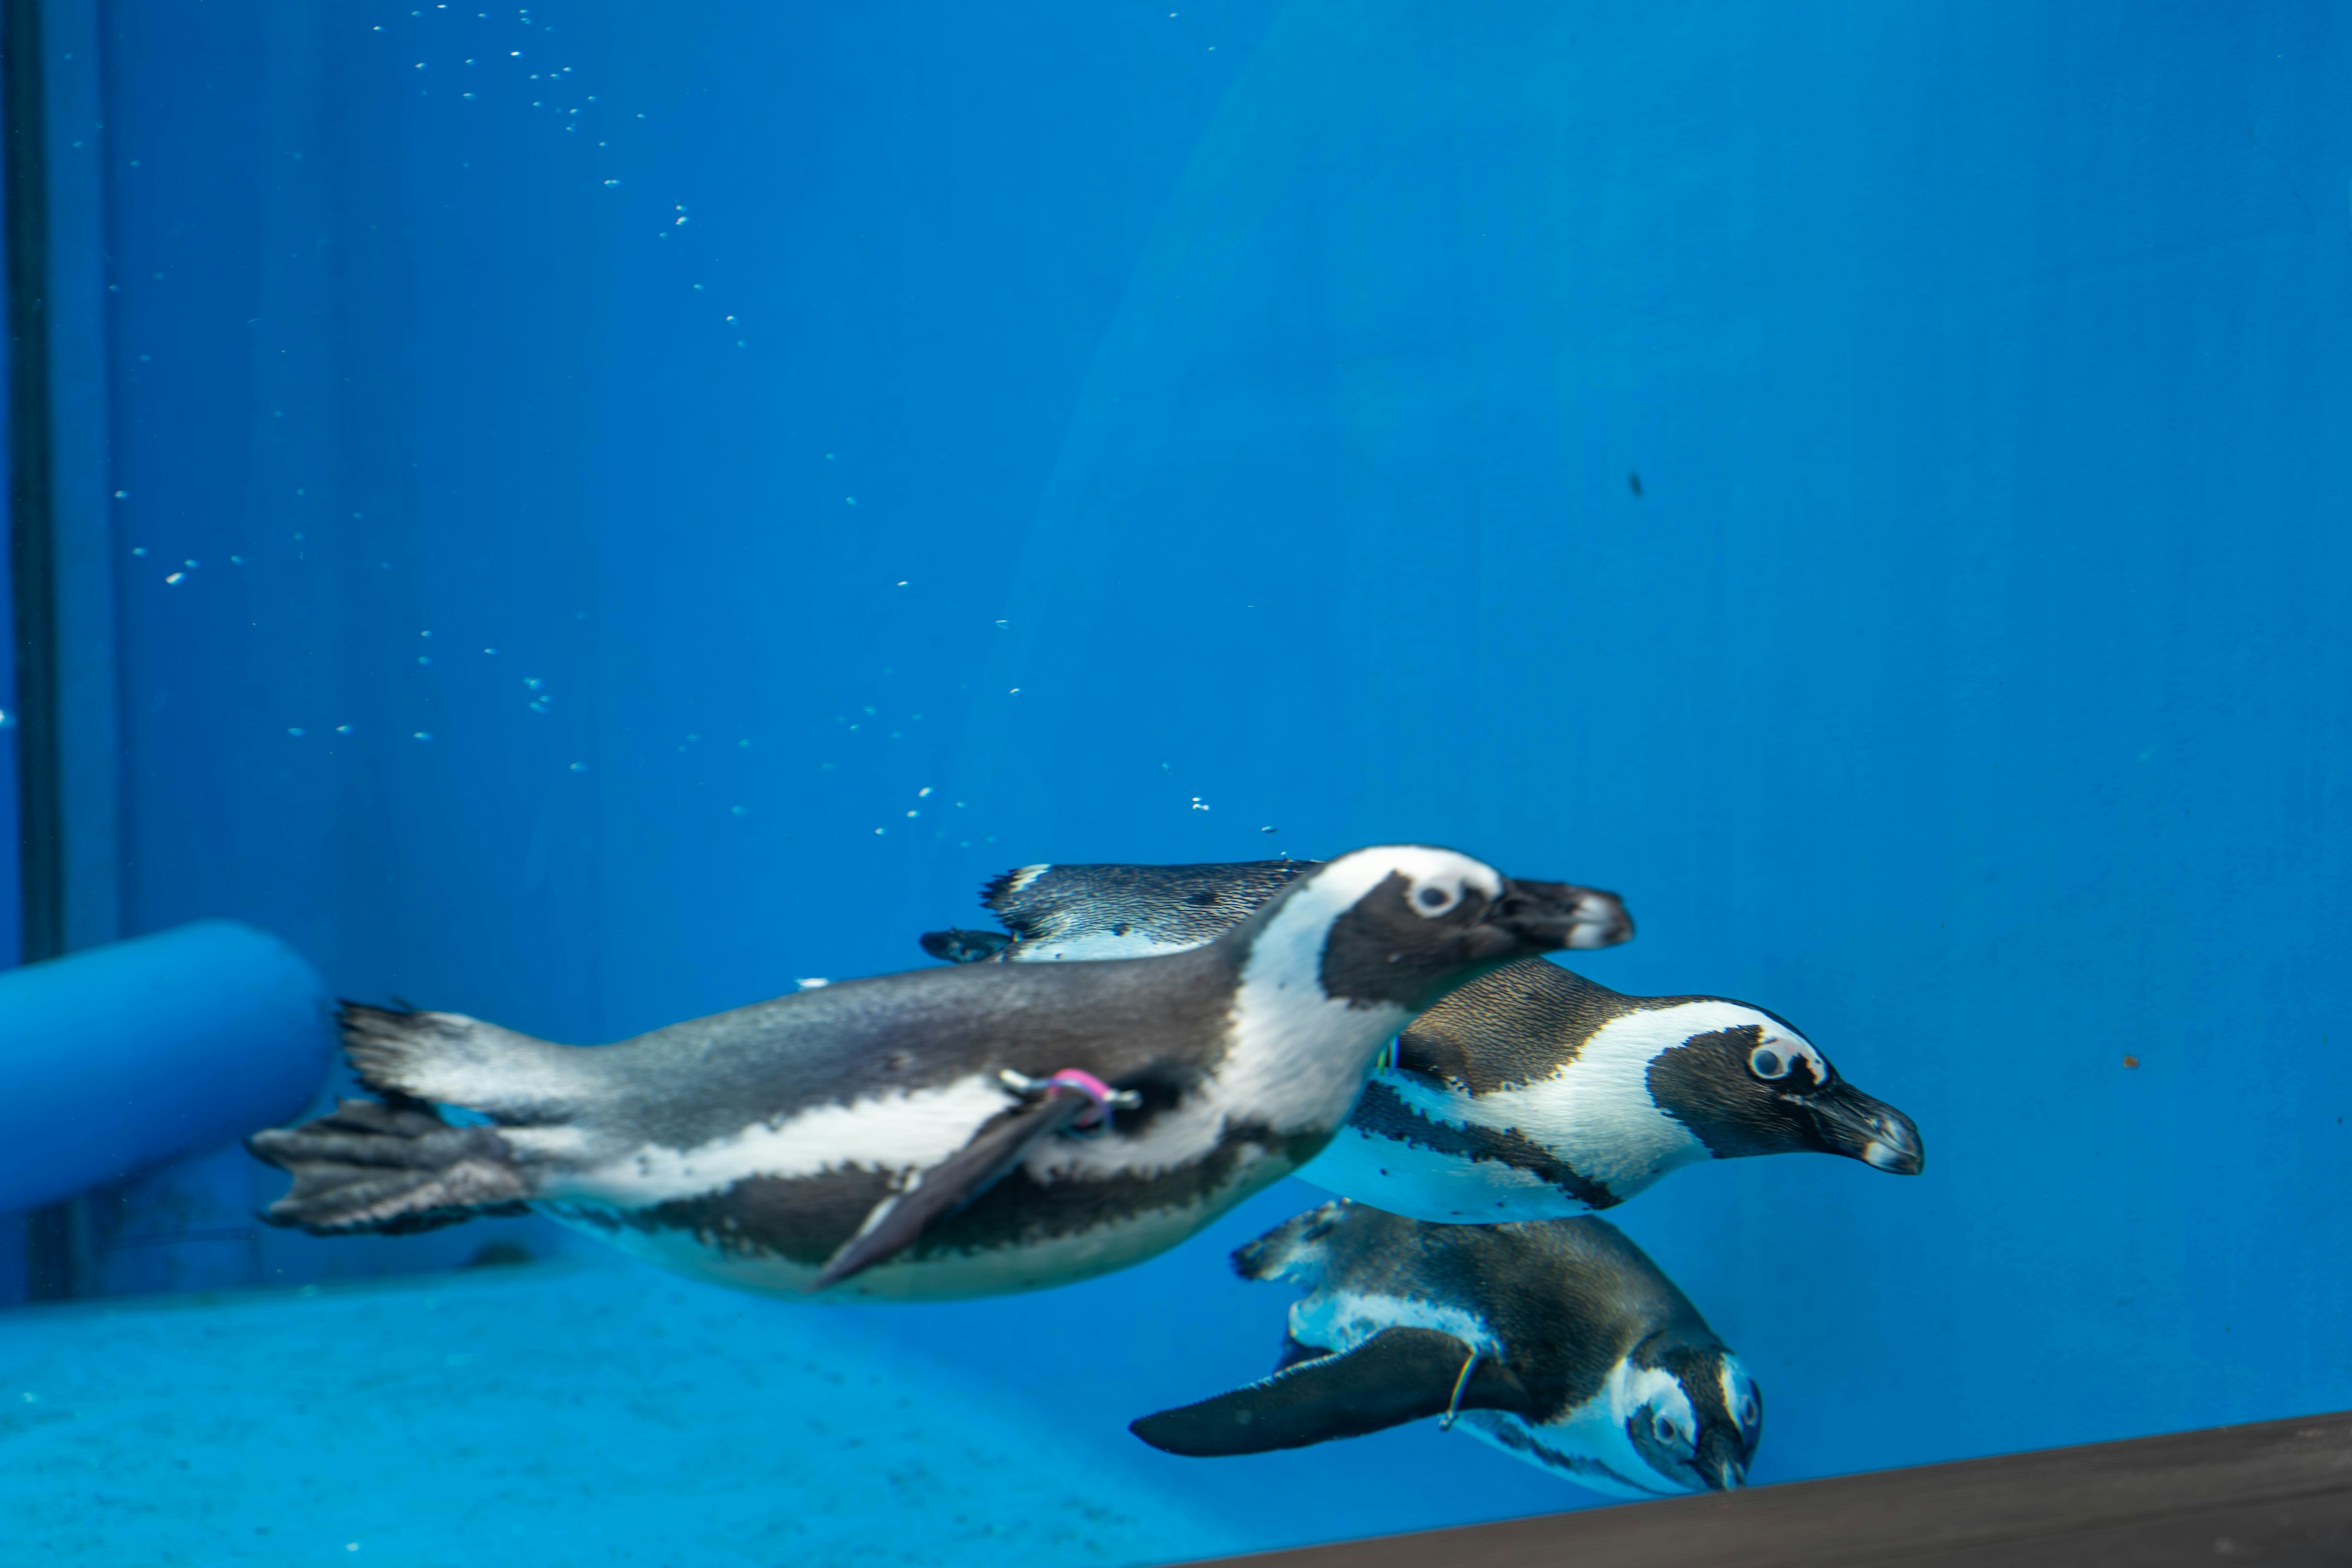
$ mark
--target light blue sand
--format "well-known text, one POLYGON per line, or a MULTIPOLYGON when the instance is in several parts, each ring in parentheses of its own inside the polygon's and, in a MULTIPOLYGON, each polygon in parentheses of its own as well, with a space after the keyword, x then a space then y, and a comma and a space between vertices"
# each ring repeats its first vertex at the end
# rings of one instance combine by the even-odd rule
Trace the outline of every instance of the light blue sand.
POLYGON ((565 1262, 471 1271, 399 1283, 146 1300, 12 1314, 0 1342, 0 1512, 8 1563, 269 1565, 357 1563, 404 1568, 775 1568, 828 1563, 1112 1564, 1175 1561, 1242 1550, 1248 1542, 1109 1455, 1094 1454, 942 1363, 916 1360, 844 1314, 706 1289, 626 1264, 565 1262))

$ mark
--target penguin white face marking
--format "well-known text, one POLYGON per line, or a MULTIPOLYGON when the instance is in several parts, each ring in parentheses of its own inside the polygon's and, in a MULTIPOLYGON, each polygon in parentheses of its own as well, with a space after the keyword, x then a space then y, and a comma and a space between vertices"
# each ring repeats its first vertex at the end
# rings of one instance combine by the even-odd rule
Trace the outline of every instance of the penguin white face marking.
POLYGON ((1760 1080, 1773 1083, 1789 1092, 1809 1093, 1827 1083, 1832 1075, 1824 1058, 1807 1041, 1790 1031, 1779 1029, 1767 1032, 1748 1056, 1748 1071, 1760 1080))
POLYGON ((1491 903, 1500 897, 1504 887, 1500 876, 1485 864, 1448 852, 1435 852, 1459 868, 1419 872, 1405 865, 1397 866, 1410 879, 1407 906, 1424 919, 1438 919, 1453 912, 1467 899, 1475 898, 1482 903, 1491 903))
MULTIPOLYGON (((1139 1133, 1097 1140, 1051 1140, 1039 1143, 1024 1161, 1027 1173, 1041 1183, 1117 1173, 1154 1175, 1198 1159, 1235 1121, 1256 1124, 1280 1135, 1339 1126, 1360 1093, 1372 1059, 1412 1016, 1402 1006, 1334 998, 1323 989, 1324 953, 1333 923, 1391 876, 1402 873, 1415 886, 1433 885, 1501 892, 1503 879, 1489 867, 1455 852, 1405 845, 1361 850, 1320 866, 1283 892, 1283 902, 1252 941, 1228 1017, 1229 1052, 1175 1109, 1154 1118, 1139 1133)), ((1235 1181, 1253 1185, 1273 1178, 1264 1156, 1244 1159, 1235 1181)))
POLYGON ((1462 900, 1465 890, 1460 883, 1429 882, 1412 889, 1408 899, 1408 907, 1425 919, 1435 919, 1452 911, 1462 900))
POLYGON ((1411 888, 1451 888, 1457 901, 1465 888, 1499 898, 1503 880, 1493 868, 1457 852, 1417 846, 1388 846, 1356 851, 1327 863, 1286 889, 1267 921, 1253 936, 1231 1011, 1232 1054, 1216 1070, 1220 1100, 1280 1130, 1339 1123, 1360 1093, 1372 1059, 1412 1015, 1402 1005, 1334 998, 1323 988, 1324 958, 1333 924, 1391 876, 1402 875, 1411 888))
MULTIPOLYGON (((1425 918, 1437 919, 1450 912, 1468 895, 1488 903, 1501 898, 1504 879, 1492 867, 1459 852, 1425 846, 1378 846, 1350 853, 1320 866, 1303 879, 1330 919, 1336 919, 1393 874, 1406 880, 1406 904, 1425 918)), ((1286 890, 1289 902, 1296 905, 1307 895, 1304 889, 1286 890)))
POLYGON ((1846 1084, 1819 1050, 1791 1027, 1761 1010, 1748 1008, 1743 1021, 1694 1033, 1679 1049, 1666 1051, 1652 1068, 1649 1086, 1657 1103, 1685 1120, 1717 1156, 1726 1158, 1806 1151, 1843 1154, 1895 1173, 1917 1173, 1924 1162, 1916 1129, 1906 1115, 1846 1084))
POLYGON ((1662 1369, 1642 1369, 1628 1379, 1628 1388, 1642 1385, 1647 1395, 1625 1420, 1629 1444, 1651 1474, 1639 1479, 1655 1489, 1679 1492, 1694 1489, 1687 1473, 1697 1458, 1699 1419, 1690 1397, 1678 1378, 1662 1369))
POLYGON ((1645 1447, 1664 1458, 1673 1451, 1675 1437, 1659 1438, 1661 1426, 1671 1434, 1697 1432, 1697 1418, 1676 1377, 1662 1368, 1639 1368, 1621 1359, 1599 1392, 1549 1421, 1537 1425, 1513 1414, 1488 1411, 1465 1412, 1460 1425, 1507 1452, 1528 1457, 1586 1487, 1612 1496, 1643 1499, 1678 1495, 1697 1489, 1690 1477, 1660 1468, 1644 1451, 1645 1447))
POLYGON ((1727 1410, 1730 1411, 1751 1450, 1760 1426, 1761 1415, 1760 1397, 1752 1380, 1736 1356, 1727 1354, 1720 1360, 1719 1375, 1727 1410))
POLYGON ((1652 1407, 1648 1410, 1654 1440, 1663 1447, 1678 1447, 1686 1451, 1695 1451, 1694 1420, 1686 1415, 1679 1415, 1671 1411, 1652 1407))

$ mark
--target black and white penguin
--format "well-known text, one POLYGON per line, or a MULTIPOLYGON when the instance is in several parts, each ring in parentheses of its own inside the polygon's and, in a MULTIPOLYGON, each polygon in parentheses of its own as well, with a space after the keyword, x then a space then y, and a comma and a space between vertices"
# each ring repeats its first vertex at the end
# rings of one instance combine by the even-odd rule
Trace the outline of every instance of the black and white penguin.
MULTIPOLYGON (((1723 997, 1623 995, 1539 958, 1504 966, 1463 985, 1405 1028, 1339 1134, 1299 1175, 1323 1188, 1409 1217, 1452 1224, 1559 1218, 1613 1207, 1680 1167, 1710 1159, 1806 1152, 1843 1154, 1892 1173, 1916 1173, 1924 1165, 1921 1142, 1911 1118, 1847 1084, 1812 1044, 1777 1014, 1723 997)), ((1218 921, 1239 921, 1281 884, 1276 862, 1231 866, 1034 866, 997 878, 982 893, 1013 934, 995 956, 1013 963, 1169 951, 1215 936, 1218 921)), ((1624 940, 1632 926, 1612 895, 1578 889, 1575 906, 1585 947, 1624 940)))
POLYGON ((1306 1292, 1291 1308, 1283 1360, 1274 1375, 1212 1399, 1140 1418, 1130 1429, 1152 1447, 1194 1458, 1256 1453, 1357 1436, 1433 1416, 1591 1489, 1619 1496, 1651 1497, 1742 1486, 1761 1431, 1761 1397, 1752 1378, 1674 1283, 1615 1227, 1593 1218, 1483 1226, 1429 1225, 1340 1200, 1286 1222, 1234 1255, 1244 1279, 1291 1280, 1306 1292))
POLYGON ((1515 880, 1450 849, 1382 846, 1322 865, 1213 943, 1159 957, 1090 964, 961 967, 842 982, 594 1048, 557 1045, 457 1015, 345 1008, 346 1054, 382 1101, 351 1100, 309 1125, 257 1134, 252 1151, 296 1177, 268 1218, 324 1233, 415 1230, 527 1205, 682 1272, 747 1289, 788 1293, 831 1288, 882 1299, 946 1299, 1045 1288, 1126 1267, 1179 1243, 1232 1205, 1312 1159, 1340 1124, 1388 1038, 1446 991, 1486 969, 1567 942, 1575 918, 1565 889, 1515 880), (488 1124, 448 1125, 436 1106, 478 1112, 488 1124))
MULTIPOLYGON (((1312 860, 1281 859, 1252 862, 1157 865, 1106 864, 1044 864, 1023 867, 993 878, 982 889, 982 903, 1006 926, 1006 932, 955 929, 922 934, 920 944, 933 957, 957 963, 1121 958, 1179 951, 1211 941, 1237 923, 1297 878, 1322 864, 1312 860)), ((1632 938, 1633 922, 1618 895, 1600 889, 1566 886, 1573 917, 1568 949, 1606 948, 1632 938)))

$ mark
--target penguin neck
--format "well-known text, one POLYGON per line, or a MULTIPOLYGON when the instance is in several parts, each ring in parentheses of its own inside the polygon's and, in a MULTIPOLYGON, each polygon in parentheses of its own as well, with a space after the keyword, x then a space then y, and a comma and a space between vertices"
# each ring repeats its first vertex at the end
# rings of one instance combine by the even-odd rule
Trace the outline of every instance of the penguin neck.
POLYGON ((1546 1461, 1571 1473, 1579 1484, 1607 1494, 1637 1500, 1677 1495, 1684 1489, 1654 1471, 1630 1438, 1626 1422, 1653 1399, 1680 1399, 1680 1389, 1670 1373, 1634 1366, 1629 1358, 1621 1358, 1609 1371, 1601 1387, 1546 1421, 1522 1423, 1521 1429, 1546 1461))
POLYGON ((1711 1151, 1694 1128, 1654 1099, 1651 1083, 1651 1066, 1662 1052, 1682 1042, 1696 1025, 1685 1013, 1643 1007, 1621 1013, 1591 1032, 1570 1057, 1546 1077, 1463 1100, 1427 1087, 1391 1079, 1409 1103, 1429 1114, 1499 1129, 1515 1129, 1548 1147, 1587 1179, 1603 1184, 1619 1202, 1631 1197, 1677 1168, 1710 1158, 1711 1151))
POLYGON ((1320 876, 1297 887, 1216 943, 1235 965, 1236 982, 1228 1031, 1228 1055, 1216 1071, 1224 1093, 1260 1110, 1264 1120, 1279 1131, 1336 1130, 1351 1109, 1382 1049, 1413 1016, 1401 1005, 1333 997, 1324 989, 1324 953, 1333 922, 1361 897, 1354 889, 1324 886, 1320 876))

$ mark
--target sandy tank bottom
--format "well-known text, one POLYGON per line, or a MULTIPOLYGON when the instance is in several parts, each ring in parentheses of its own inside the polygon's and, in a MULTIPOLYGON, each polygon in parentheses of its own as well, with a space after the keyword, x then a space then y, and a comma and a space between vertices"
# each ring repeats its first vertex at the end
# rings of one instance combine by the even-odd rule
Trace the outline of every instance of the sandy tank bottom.
POLYGON ((0 1509, 12 1564, 396 1564, 403 1568, 761 1568, 833 1563, 1137 1564, 1235 1552, 1254 1543, 980 1384, 832 1314, 699 1286, 625 1265, 562 1261, 395 1281, 16 1311, 0 1336, 0 1509))

